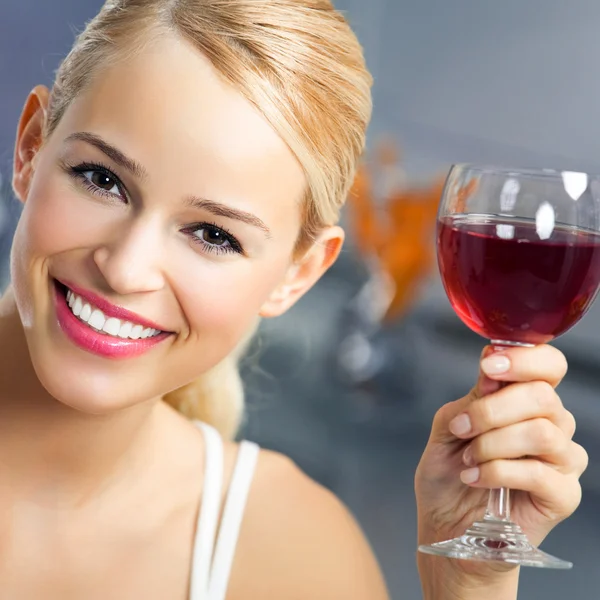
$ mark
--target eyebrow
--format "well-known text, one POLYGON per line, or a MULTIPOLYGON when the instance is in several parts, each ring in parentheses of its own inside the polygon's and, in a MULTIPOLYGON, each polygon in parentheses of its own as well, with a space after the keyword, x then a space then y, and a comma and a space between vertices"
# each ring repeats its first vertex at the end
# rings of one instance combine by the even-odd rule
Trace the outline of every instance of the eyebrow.
MULTIPOLYGON (((81 141, 90 144, 102 152, 116 163, 130 172, 139 179, 143 180, 149 178, 146 169, 137 161, 127 156, 117 148, 99 136, 89 132, 77 132, 67 136, 66 141, 81 141)), ((217 216, 240 221, 260 229, 265 233, 267 238, 271 238, 271 232, 263 221, 251 213, 230 207, 224 204, 215 201, 194 196, 190 196, 184 201, 188 207, 207 211, 217 216)))
POLYGON ((139 179, 143 180, 147 178, 147 172, 141 164, 127 156, 117 148, 103 139, 98 135, 87 132, 76 132, 67 137, 66 141, 82 141, 95 147, 119 165, 129 171, 139 179))
POLYGON ((260 229, 265 233, 267 238, 271 238, 271 233, 269 229, 263 221, 251 213, 247 212, 227 206, 221 203, 206 199, 193 196, 186 199, 186 205, 193 208, 207 211, 215 215, 240 221, 260 229))

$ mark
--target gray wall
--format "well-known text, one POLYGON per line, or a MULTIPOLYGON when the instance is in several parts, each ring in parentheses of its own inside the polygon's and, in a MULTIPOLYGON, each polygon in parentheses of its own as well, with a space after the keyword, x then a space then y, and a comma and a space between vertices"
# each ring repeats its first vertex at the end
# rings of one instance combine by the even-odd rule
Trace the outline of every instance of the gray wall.
POLYGON ((1 109, 0 128, 0 163, 5 171, 11 160, 14 135, 21 108, 30 89, 38 83, 50 84, 56 67, 73 42, 73 33, 81 28, 84 22, 92 16, 103 3, 98 0, 1 0, 0 5, 0 105, 1 109))
POLYGON ((401 134, 408 151, 407 158, 418 169, 431 169, 442 163, 471 160, 600 170, 600 124, 597 119, 600 82, 598 76, 600 5, 593 0, 505 0, 501 2, 465 0, 446 1, 442 0, 339 0, 338 5, 348 11, 363 41, 376 79, 375 94, 377 108, 373 130, 393 129, 401 134))

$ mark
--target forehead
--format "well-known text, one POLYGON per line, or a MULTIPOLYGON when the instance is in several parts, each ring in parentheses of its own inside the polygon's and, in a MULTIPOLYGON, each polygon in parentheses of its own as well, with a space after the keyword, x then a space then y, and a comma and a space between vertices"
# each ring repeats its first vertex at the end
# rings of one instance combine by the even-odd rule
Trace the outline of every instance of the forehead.
MULTIPOLYGON (((305 179, 301 166, 289 148, 260 112, 221 76, 206 57, 185 41, 168 37, 150 45, 141 52, 128 59, 100 69, 89 86, 69 107, 59 128, 63 130, 62 138, 74 131, 84 130, 99 134, 144 165, 151 173, 177 176, 183 184, 218 188, 220 195, 249 200, 261 198, 263 203, 269 198, 283 205, 299 204, 305 187, 305 179)), ((211 190, 196 190, 186 191, 209 194, 211 190)))

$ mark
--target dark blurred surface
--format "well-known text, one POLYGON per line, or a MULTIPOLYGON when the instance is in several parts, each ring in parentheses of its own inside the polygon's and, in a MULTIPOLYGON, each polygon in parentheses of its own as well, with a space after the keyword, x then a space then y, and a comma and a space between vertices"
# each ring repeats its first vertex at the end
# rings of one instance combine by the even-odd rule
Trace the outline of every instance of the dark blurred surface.
MULTIPOLYGON (((452 162, 470 161, 597 170, 595 157, 600 155, 600 126, 595 118, 600 87, 594 76, 600 44, 595 28, 600 19, 600 5, 590 0, 574 4, 551 0, 506 1, 499 3, 385 0, 340 0, 363 42, 376 80, 372 137, 382 132, 395 134, 404 147, 407 173, 415 179, 428 178, 452 162)), ((474 380, 483 341, 467 331, 451 311, 435 276, 424 290, 416 306, 403 322, 377 335, 377 348, 384 348, 386 358, 376 378, 361 387, 348 385, 338 367, 336 352, 348 323, 348 303, 365 281, 366 271, 357 259, 351 241, 338 264, 299 305, 282 318, 263 324, 257 358, 250 358, 245 369, 249 393, 249 415, 244 435, 292 457, 312 476, 336 492, 356 514, 382 563, 394 599, 404 600, 421 597, 415 562, 416 534, 413 476, 437 407, 466 393, 474 380)), ((550 536, 543 549, 576 563, 573 572, 523 570, 520 599, 594 598, 600 582, 597 564, 600 524, 595 508, 600 494, 600 308, 598 304, 577 328, 557 344, 567 353, 572 368, 560 392, 579 421, 578 441, 588 448, 592 462, 584 480, 584 501, 579 511, 550 536)), ((0 69, 2 113, 0 120, 0 172, 10 173, 13 137, 20 109, 29 89, 37 83, 50 84, 55 67, 72 42, 73 34, 102 4, 96 0, 25 0, 0 4, 0 69)), ((10 201, 0 216, 0 280, 4 280, 11 225, 19 208, 10 201)))

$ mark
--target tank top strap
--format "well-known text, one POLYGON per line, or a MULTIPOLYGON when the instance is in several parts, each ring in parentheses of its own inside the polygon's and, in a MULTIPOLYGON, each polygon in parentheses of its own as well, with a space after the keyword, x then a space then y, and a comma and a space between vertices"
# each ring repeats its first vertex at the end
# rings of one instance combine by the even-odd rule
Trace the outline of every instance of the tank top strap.
POLYGON ((208 600, 225 600, 241 526, 260 451, 259 445, 244 440, 239 446, 237 461, 229 488, 225 504, 210 575, 208 600))
POLYGON ((223 484, 224 459, 223 444, 220 436, 216 430, 207 424, 197 421, 195 423, 203 433, 205 450, 204 479, 201 505, 198 516, 194 544, 192 563, 190 589, 190 600, 208 600, 207 593, 214 546, 219 518, 223 484))

